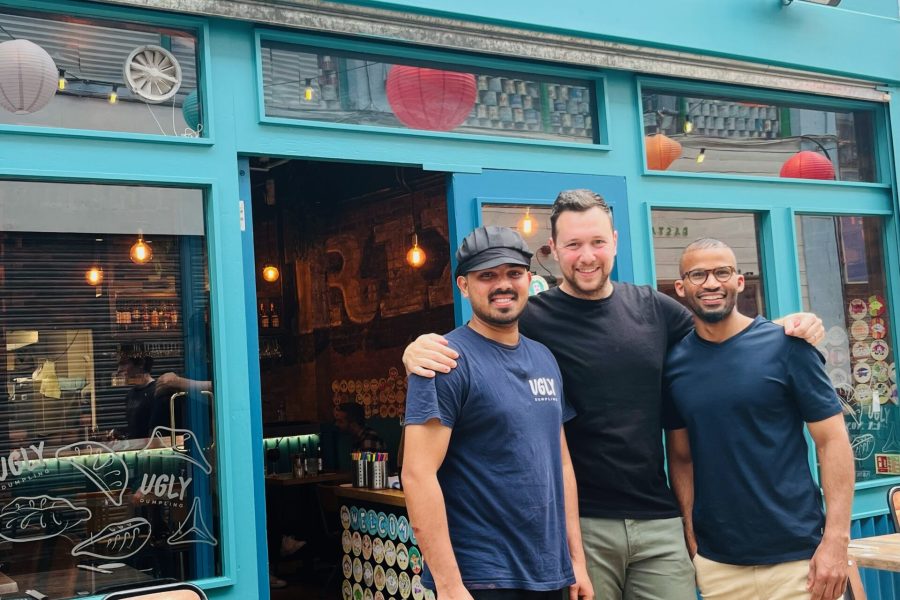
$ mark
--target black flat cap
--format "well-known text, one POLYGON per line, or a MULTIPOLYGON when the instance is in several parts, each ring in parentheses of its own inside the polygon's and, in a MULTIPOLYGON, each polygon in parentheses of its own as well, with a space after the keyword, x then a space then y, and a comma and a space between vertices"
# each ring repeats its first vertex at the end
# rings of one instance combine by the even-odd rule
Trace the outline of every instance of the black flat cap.
POLYGON ((469 272, 491 268, 505 264, 511 264, 529 267, 532 253, 523 239, 517 232, 507 227, 491 226, 483 226, 476 229, 466 236, 456 253, 457 266, 455 276, 465 275, 469 272))

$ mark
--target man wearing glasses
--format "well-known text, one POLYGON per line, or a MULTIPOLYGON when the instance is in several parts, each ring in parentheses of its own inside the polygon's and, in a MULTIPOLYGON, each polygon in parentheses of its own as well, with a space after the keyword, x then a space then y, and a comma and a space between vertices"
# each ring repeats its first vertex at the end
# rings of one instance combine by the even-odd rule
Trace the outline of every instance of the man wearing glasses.
POLYGON ((669 351, 664 378, 664 416, 671 483, 685 518, 685 532, 702 596, 707 600, 831 600, 843 596, 847 575, 847 555, 853 487, 853 457, 838 398, 824 370, 824 359, 810 344, 784 335, 782 328, 759 316, 752 318, 739 313, 734 306, 745 285, 732 250, 720 240, 700 239, 687 246, 680 260, 681 279, 674 286, 693 314, 695 329, 669 351), (828 516, 823 515, 819 490, 810 473, 803 428, 804 422, 816 444, 828 516))

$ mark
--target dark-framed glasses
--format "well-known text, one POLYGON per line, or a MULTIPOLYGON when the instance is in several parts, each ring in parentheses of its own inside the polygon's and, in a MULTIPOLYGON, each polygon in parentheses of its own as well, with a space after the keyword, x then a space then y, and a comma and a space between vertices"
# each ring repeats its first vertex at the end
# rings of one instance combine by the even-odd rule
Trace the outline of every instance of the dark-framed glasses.
POLYGON ((703 285, 706 281, 711 273, 717 281, 723 283, 728 281, 738 270, 732 266, 722 266, 711 269, 696 269, 688 271, 682 274, 682 279, 686 280, 695 285, 703 285))

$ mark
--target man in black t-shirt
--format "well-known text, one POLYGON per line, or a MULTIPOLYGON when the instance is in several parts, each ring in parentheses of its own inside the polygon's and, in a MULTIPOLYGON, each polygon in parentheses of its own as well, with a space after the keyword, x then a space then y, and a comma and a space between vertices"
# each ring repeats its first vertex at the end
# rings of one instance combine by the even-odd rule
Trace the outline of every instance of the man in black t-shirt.
MULTIPOLYGON (((564 276, 560 287, 532 297, 520 321, 521 333, 546 345, 554 354, 562 371, 564 394, 579 415, 565 425, 579 489, 579 508, 588 569, 597 597, 612 600, 624 599, 695 600, 694 572, 685 547, 679 508, 665 478, 661 418, 662 372, 667 350, 693 328, 690 313, 674 300, 649 287, 610 281, 618 242, 610 210, 601 196, 588 190, 562 191, 552 207, 550 246, 564 276)), ((429 333, 407 347, 403 361, 409 373, 426 376, 455 367, 456 355, 441 337, 429 333)), ((825 333, 820 320, 813 315, 797 315, 787 318, 787 332, 816 343, 825 333)))

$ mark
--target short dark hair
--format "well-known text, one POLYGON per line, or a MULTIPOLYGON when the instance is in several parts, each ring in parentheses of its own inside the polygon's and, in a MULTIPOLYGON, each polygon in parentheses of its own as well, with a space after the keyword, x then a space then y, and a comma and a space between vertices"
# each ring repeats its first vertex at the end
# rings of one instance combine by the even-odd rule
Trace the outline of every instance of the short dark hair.
POLYGON ((347 418, 351 423, 355 423, 361 426, 365 426, 365 414, 363 406, 354 402, 345 402, 337 405, 337 410, 345 414, 347 418))
POLYGON ((120 368, 126 367, 137 371, 141 373, 151 374, 154 361, 153 356, 141 354, 133 354, 131 355, 126 355, 121 357, 118 364, 120 368))
POLYGON ((697 238, 685 247, 679 260, 679 271, 683 270, 683 264, 684 258, 687 254, 698 250, 713 249, 726 249, 734 253, 733 249, 729 245, 722 241, 714 238, 697 238))
POLYGON ((557 235, 556 223, 561 214, 568 211, 577 212, 585 212, 595 207, 599 208, 608 215, 612 224, 612 210, 601 195, 588 189, 561 190, 553 204, 550 217, 552 238, 555 242, 557 235))

